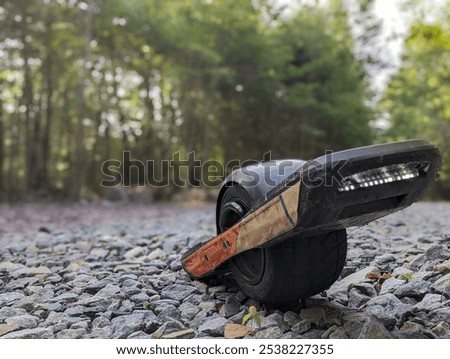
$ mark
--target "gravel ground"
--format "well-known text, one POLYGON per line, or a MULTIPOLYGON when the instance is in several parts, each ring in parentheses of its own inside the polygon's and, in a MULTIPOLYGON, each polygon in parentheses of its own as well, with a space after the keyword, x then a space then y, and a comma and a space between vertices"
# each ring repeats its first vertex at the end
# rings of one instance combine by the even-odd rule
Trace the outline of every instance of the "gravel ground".
MULTIPOLYGON (((180 257, 190 247, 215 235, 213 205, 196 208, 177 208, 140 207, 117 211, 123 216, 113 216, 114 210, 95 216, 96 211, 80 210, 92 220, 84 221, 66 209, 63 215, 72 219, 61 225, 42 214, 38 207, 29 211, 25 221, 33 231, 28 233, 15 225, 14 209, 0 211, 0 222, 4 228, 0 236, 0 338, 187 338, 222 337, 232 329, 235 336, 251 338, 450 338, 450 203, 419 203, 405 210, 363 227, 349 230, 347 263, 339 280, 325 292, 303 301, 295 308, 270 308, 246 297, 228 275, 207 284, 191 280, 181 268, 180 257), (253 332, 248 334, 240 327, 230 325, 241 323, 250 306, 255 306, 262 320, 260 326, 250 321, 253 332)), ((53 210, 56 216, 64 211, 53 210)))

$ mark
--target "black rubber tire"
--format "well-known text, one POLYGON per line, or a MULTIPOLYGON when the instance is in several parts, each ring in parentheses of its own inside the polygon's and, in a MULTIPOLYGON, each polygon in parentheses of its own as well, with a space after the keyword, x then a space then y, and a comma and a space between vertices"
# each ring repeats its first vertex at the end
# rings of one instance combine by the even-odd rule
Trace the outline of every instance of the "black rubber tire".
MULTIPOLYGON (((274 246, 250 250, 237 255, 231 260, 229 265, 235 279, 242 290, 250 297, 263 303, 275 305, 286 305, 298 303, 299 299, 310 297, 327 289, 337 280, 345 264, 347 249, 347 241, 346 230, 342 229, 321 235, 297 238, 293 238, 274 246)), ((252 199, 246 190, 238 185, 234 185, 225 192, 221 201, 218 227, 221 233, 236 222, 249 210, 256 199, 252 199), (233 209, 237 209, 236 213, 232 213, 233 209)))

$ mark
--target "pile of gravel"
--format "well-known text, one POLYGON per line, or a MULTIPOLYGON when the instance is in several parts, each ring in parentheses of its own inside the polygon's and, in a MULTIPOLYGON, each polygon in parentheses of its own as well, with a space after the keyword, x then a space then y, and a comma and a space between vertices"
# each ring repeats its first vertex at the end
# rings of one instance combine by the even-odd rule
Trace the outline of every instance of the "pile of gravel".
POLYGON ((207 284, 191 280, 181 267, 179 258, 190 247, 213 236, 215 229, 213 208, 189 209, 172 217, 152 218, 148 220, 93 224, 58 230, 43 225, 40 231, 27 234, 3 234, 0 238, 0 338, 189 338, 224 337, 225 327, 231 323, 241 323, 250 306, 255 306, 262 319, 260 327, 252 322, 253 332, 245 338, 450 338, 450 220, 450 204, 421 203, 362 228, 350 229, 348 259, 341 278, 326 292, 301 302, 297 308, 269 308, 245 296, 228 275, 207 284))

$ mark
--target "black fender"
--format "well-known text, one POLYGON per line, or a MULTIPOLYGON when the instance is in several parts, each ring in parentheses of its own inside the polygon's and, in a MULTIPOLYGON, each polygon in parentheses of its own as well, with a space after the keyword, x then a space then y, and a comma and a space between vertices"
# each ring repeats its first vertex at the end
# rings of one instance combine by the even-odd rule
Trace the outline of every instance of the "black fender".
POLYGON ((220 190, 216 205, 216 221, 217 233, 219 233, 219 229, 218 225, 220 209, 223 196, 227 189, 233 186, 238 185, 244 188, 255 201, 265 195, 271 190, 283 181, 294 172, 300 169, 306 162, 306 161, 298 159, 286 159, 284 160, 275 160, 260 162, 236 169, 226 177, 220 190))

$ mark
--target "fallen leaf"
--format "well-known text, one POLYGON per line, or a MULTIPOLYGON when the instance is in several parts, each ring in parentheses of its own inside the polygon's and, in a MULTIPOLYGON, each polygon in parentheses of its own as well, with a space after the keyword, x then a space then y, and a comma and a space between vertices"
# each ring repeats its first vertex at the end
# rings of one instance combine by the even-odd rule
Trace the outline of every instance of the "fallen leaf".
POLYGON ((368 274, 367 277, 367 278, 372 279, 379 279, 380 277, 380 275, 374 272, 372 272, 368 274))
POLYGON ((226 339, 231 339, 242 338, 251 333, 251 328, 238 324, 237 324, 230 323, 225 326, 225 331, 224 335, 226 339))

